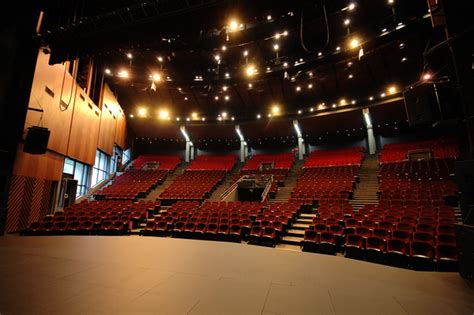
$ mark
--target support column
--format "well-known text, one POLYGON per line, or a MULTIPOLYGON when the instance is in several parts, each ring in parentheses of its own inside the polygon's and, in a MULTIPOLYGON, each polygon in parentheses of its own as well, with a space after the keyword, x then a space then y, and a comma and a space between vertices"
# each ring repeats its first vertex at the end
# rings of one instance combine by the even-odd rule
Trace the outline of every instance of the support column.
POLYGON ((194 154, 193 150, 194 148, 190 138, 186 131, 185 126, 181 126, 180 129, 181 132, 186 141, 185 161, 187 163, 194 159, 194 154))
POLYGON ((185 158, 185 162, 188 163, 190 162, 191 148, 191 143, 190 141, 186 141, 186 145, 185 158))
POLYGON ((306 155, 305 149, 305 145, 303 137, 298 136, 298 158, 299 160, 303 160, 304 158, 305 153, 306 155))
POLYGON ((191 161, 195 159, 195 148, 192 142, 190 142, 190 158, 189 156, 190 161, 191 161))
POLYGON ((235 128, 237 134, 240 140, 240 162, 244 163, 248 155, 247 149, 247 145, 246 141, 245 141, 239 125, 236 125, 235 128))
POLYGON ((363 110, 363 114, 366 124, 367 132, 368 146, 369 154, 373 156, 376 152, 376 144, 373 129, 372 123, 370 117, 370 113, 368 108, 364 108, 363 110))
POLYGON ((298 158, 299 160, 303 160, 306 153, 305 143, 303 138, 299 124, 300 123, 296 120, 294 120, 293 123, 297 136, 298 144, 298 158))
POLYGON ((240 143, 240 162, 245 162, 246 155, 246 151, 247 145, 246 147, 246 142, 241 140, 240 143))

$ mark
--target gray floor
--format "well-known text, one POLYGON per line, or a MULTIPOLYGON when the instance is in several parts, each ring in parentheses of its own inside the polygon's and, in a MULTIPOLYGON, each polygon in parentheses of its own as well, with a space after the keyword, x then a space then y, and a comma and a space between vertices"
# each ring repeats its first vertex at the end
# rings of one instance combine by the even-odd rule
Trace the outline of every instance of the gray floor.
POLYGON ((185 314, 433 314, 474 314, 474 290, 456 273, 430 273, 405 270, 336 257, 240 244, 172 239, 137 237, 29 237, 7 236, 0 239, 0 314, 185 314))

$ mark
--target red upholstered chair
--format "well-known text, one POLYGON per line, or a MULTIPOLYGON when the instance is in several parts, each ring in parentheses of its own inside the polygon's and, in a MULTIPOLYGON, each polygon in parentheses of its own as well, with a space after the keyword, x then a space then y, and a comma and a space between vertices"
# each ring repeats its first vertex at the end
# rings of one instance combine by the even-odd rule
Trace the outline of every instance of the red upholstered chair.
POLYGON ((436 265, 438 271, 458 271, 458 251, 455 245, 442 244, 436 245, 436 265))
POLYGON ((387 246, 386 261, 389 265, 404 268, 408 268, 409 258, 407 244, 405 241, 398 239, 391 239, 387 241, 387 246))
POLYGON ((310 251, 312 252, 317 251, 318 248, 320 235, 315 231, 311 229, 306 229, 304 234, 304 238, 302 242, 301 241, 301 246, 303 251, 310 251))
POLYGON ((346 236, 346 241, 344 245, 345 255, 345 257, 358 259, 362 259, 363 258, 364 244, 364 239, 362 235, 354 234, 350 234, 346 236))
POLYGON ((386 247, 386 240, 382 238, 375 236, 371 236, 367 238, 367 240, 365 250, 365 256, 366 260, 373 262, 379 263, 383 263, 385 259, 386 247))
POLYGON ((417 270, 421 270, 430 271, 434 270, 435 265, 434 262, 435 255, 435 251, 433 246, 425 242, 414 241, 410 243, 410 262, 413 269, 417 270))

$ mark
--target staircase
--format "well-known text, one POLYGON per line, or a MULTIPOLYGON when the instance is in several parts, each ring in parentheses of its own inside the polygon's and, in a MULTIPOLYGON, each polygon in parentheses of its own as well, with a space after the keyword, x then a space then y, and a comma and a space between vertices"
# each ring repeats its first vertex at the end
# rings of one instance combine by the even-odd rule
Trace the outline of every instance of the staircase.
POLYGON ((359 210, 361 208, 366 204, 378 204, 378 198, 377 193, 379 185, 378 180, 379 166, 378 157, 375 155, 369 155, 363 160, 360 168, 359 173, 360 182, 356 184, 356 187, 353 194, 354 198, 350 202, 355 210, 359 210))
POLYGON ((291 196, 291 192, 292 192, 295 186, 297 179, 301 173, 304 162, 297 160, 290 170, 287 177, 285 179, 283 187, 278 187, 278 190, 274 199, 270 199, 269 203, 272 204, 272 203, 287 202, 291 196))
MULTIPOLYGON (((300 213, 296 219, 291 225, 280 241, 280 245, 276 246, 283 249, 300 250, 300 244, 304 237, 304 230, 308 228, 311 224, 313 219, 316 215, 312 209, 309 213, 300 213)), ((269 203, 286 202, 288 201, 295 186, 297 179, 302 172, 304 161, 297 161, 293 166, 284 182, 284 186, 279 188, 275 199, 271 199, 269 203)))
POLYGON ((160 185, 159 185, 148 194, 144 200, 150 200, 154 201, 158 199, 159 195, 168 187, 172 184, 176 177, 184 173, 186 166, 187 165, 180 165, 175 169, 173 173, 169 173, 166 178, 164 182, 160 185))
POLYGON ((222 194, 230 187, 232 183, 232 179, 237 175, 239 175, 241 169, 244 164, 239 162, 233 169, 230 173, 226 174, 226 176, 223 181, 221 185, 218 186, 216 190, 212 193, 209 199, 209 200, 216 201, 220 201, 221 199, 222 194))

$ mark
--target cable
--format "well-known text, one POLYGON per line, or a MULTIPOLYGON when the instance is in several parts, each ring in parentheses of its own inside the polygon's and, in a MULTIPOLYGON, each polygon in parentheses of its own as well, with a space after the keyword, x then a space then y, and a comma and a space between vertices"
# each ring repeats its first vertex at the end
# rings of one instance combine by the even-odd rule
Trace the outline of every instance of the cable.
MULTIPOLYGON (((303 49, 308 53, 314 53, 317 51, 312 51, 308 49, 304 42, 303 30, 304 24, 304 16, 303 9, 301 10, 300 27, 300 42, 303 49)), ((321 48, 321 50, 326 48, 327 47, 329 43, 330 35, 328 20, 325 5, 323 5, 323 9, 324 17, 326 28, 326 41, 325 45, 321 48)))

